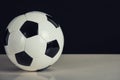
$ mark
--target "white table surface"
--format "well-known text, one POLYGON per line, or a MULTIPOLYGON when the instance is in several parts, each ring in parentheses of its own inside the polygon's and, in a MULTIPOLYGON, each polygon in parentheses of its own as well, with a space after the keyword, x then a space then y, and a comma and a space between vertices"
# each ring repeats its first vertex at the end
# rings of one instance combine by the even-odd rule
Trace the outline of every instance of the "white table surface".
POLYGON ((60 58, 56 63, 49 68, 43 71, 35 72, 30 72, 24 71, 19 69, 10 62, 6 55, 0 55, 0 80, 120 80, 120 55, 106 54, 78 54, 80 55, 76 54, 73 55, 69 54, 65 54, 60 57, 60 58))

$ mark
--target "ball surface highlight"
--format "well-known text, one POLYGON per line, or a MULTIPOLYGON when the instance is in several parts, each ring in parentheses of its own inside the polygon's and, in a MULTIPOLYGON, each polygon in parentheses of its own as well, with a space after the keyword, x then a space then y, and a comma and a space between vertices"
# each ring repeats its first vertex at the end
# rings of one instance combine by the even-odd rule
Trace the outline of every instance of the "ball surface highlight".
POLYGON ((45 13, 37 11, 33 11, 19 16, 13 19, 9 24, 6 31, 5 40, 5 45, 4 45, 6 53, 9 58, 15 65, 24 70, 31 71, 35 71, 43 69, 48 67, 56 62, 59 58, 63 50, 64 43, 64 39, 62 31, 59 24, 56 23, 52 18, 52 17, 45 13))

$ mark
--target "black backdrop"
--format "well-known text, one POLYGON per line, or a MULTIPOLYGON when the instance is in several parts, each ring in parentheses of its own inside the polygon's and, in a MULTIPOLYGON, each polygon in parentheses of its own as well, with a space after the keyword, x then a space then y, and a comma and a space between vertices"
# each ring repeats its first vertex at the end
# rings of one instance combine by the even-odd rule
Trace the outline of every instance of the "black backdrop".
POLYGON ((57 18, 58 19, 64 33, 65 41, 64 53, 120 53, 120 21, 119 15, 120 15, 119 11, 120 9, 119 3, 118 5, 117 2, 103 1, 93 1, 89 0, 87 1, 81 0, 83 1, 77 0, 79 1, 73 0, 22 0, 0 0, 0 53, 4 53, 3 42, 3 38, 5 30, 5 29, 10 21, 15 17, 21 14, 31 11, 41 11, 49 14, 57 18))

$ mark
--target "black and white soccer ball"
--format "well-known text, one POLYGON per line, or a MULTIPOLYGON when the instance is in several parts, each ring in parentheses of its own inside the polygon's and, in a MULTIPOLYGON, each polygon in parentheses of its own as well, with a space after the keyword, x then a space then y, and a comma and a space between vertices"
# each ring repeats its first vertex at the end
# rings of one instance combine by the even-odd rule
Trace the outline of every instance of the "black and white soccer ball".
POLYGON ((53 21, 52 17, 45 13, 37 11, 33 11, 19 16, 13 19, 9 24, 6 31, 5 46, 4 44, 5 50, 9 58, 15 65, 24 70, 33 71, 40 70, 48 67, 56 62, 59 58, 63 50, 64 43, 64 39, 62 31, 60 27, 60 25, 53 21))

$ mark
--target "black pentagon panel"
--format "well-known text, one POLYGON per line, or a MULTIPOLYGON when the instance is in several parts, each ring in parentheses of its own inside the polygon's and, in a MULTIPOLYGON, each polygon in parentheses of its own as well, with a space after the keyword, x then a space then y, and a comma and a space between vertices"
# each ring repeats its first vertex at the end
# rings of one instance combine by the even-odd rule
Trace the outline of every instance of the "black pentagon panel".
POLYGON ((58 40, 54 40, 54 41, 49 42, 48 41, 46 50, 45 54, 50 57, 52 58, 56 55, 59 50, 59 45, 57 41, 58 40))
POLYGON ((31 58, 27 53, 23 51, 24 52, 16 53, 15 55, 17 62, 22 65, 26 66, 30 66, 32 62, 33 58, 32 60, 32 56, 31 58))
POLYGON ((8 30, 8 28, 5 32, 4 41, 4 45, 8 45, 8 41, 10 33, 8 30))
POLYGON ((57 19, 52 17, 48 15, 47 16, 47 20, 50 22, 57 28, 59 27, 58 20, 55 20, 57 19))
POLYGON ((22 26, 20 29, 20 30, 26 38, 28 38, 34 36, 38 34, 38 24, 34 22, 30 21, 26 21, 22 26))

